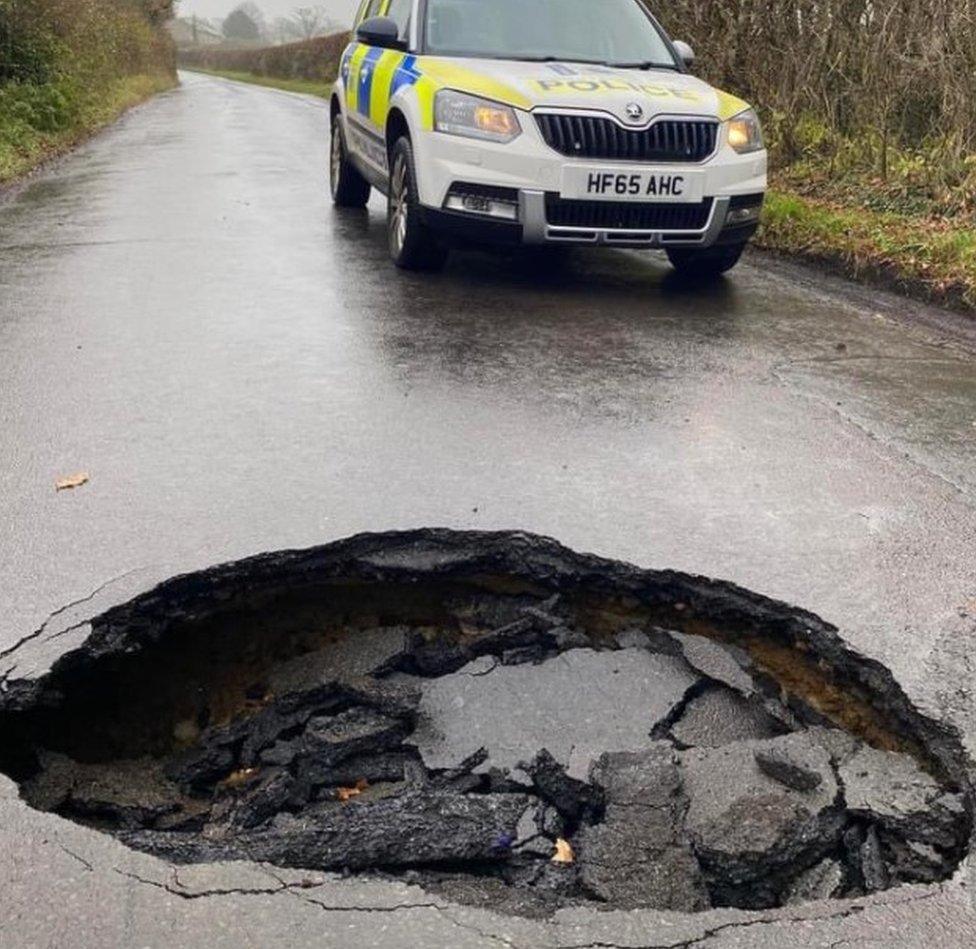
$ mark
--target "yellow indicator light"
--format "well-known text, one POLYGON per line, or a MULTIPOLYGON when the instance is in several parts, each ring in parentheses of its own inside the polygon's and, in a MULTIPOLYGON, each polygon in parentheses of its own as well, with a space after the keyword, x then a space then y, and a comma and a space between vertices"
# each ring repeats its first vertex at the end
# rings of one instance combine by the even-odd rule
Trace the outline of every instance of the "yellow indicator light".
POLYGON ((488 106, 477 106, 474 112, 475 125, 481 130, 503 136, 513 136, 517 130, 514 123, 514 118, 511 112, 488 106))

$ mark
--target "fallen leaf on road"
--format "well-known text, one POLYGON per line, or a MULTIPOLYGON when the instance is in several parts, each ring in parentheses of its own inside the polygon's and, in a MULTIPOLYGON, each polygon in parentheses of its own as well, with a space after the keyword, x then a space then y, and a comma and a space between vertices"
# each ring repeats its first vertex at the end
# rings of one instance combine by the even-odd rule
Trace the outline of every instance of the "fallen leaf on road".
POLYGON ((368 783, 365 778, 360 778, 353 787, 341 787, 337 788, 337 799, 343 803, 354 797, 359 795, 368 787, 368 783))
POLYGON ((551 859, 553 863, 569 864, 574 862, 574 852, 569 842, 562 838, 558 838, 555 843, 555 852, 551 859))
POLYGON ((88 472, 79 472, 57 480, 55 484, 56 492, 77 488, 85 484, 90 480, 88 472))

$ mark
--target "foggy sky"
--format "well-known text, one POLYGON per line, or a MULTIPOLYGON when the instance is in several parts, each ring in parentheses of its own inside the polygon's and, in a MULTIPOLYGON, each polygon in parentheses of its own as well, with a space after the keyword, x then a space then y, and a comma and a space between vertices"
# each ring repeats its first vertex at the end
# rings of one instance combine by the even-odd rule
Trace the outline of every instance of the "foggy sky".
MULTIPOLYGON (((358 7, 360 0, 254 0, 270 24, 278 16, 287 16, 297 8, 322 6, 331 18, 347 26, 351 24, 355 11, 358 7)), ((179 0, 176 11, 178 16, 188 16, 195 15, 214 20, 222 20, 241 0, 179 0)))

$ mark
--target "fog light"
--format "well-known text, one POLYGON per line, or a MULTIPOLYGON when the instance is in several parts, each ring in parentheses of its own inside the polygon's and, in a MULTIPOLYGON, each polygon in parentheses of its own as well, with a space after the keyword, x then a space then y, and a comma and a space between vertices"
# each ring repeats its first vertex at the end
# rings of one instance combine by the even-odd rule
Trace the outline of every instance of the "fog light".
POLYGON ((491 203, 490 199, 480 196, 470 195, 462 195, 461 202, 464 210, 479 213, 490 213, 491 209, 491 203))
POLYGON ((726 224, 743 224, 758 220, 760 216, 761 208, 760 204, 752 206, 730 209, 727 216, 726 224))
POLYGON ((444 208, 450 210, 499 218, 513 221, 518 219, 518 201, 491 195, 452 191, 447 197, 444 208))
POLYGON ((448 196, 444 206, 450 210, 511 220, 517 220, 518 214, 518 208, 517 203, 481 195, 453 193, 448 196))

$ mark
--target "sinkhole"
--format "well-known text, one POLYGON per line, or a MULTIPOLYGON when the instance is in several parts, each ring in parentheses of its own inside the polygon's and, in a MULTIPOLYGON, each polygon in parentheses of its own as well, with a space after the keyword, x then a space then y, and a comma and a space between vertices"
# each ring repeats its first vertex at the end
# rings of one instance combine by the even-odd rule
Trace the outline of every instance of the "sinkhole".
POLYGON ((359 536, 311 550, 272 553, 178 577, 93 619, 87 639, 36 680, 10 681, 0 697, 0 764, 31 806, 112 834, 133 848, 179 863, 244 859, 295 868, 397 876, 459 901, 535 916, 569 905, 698 911, 713 907, 767 908, 813 900, 859 896, 906 883, 930 883, 951 876, 967 849, 973 822, 968 765, 956 733, 917 711, 885 668, 851 651, 830 626, 809 613, 719 581, 632 566, 572 552, 554 541, 525 534, 424 531, 359 536))

